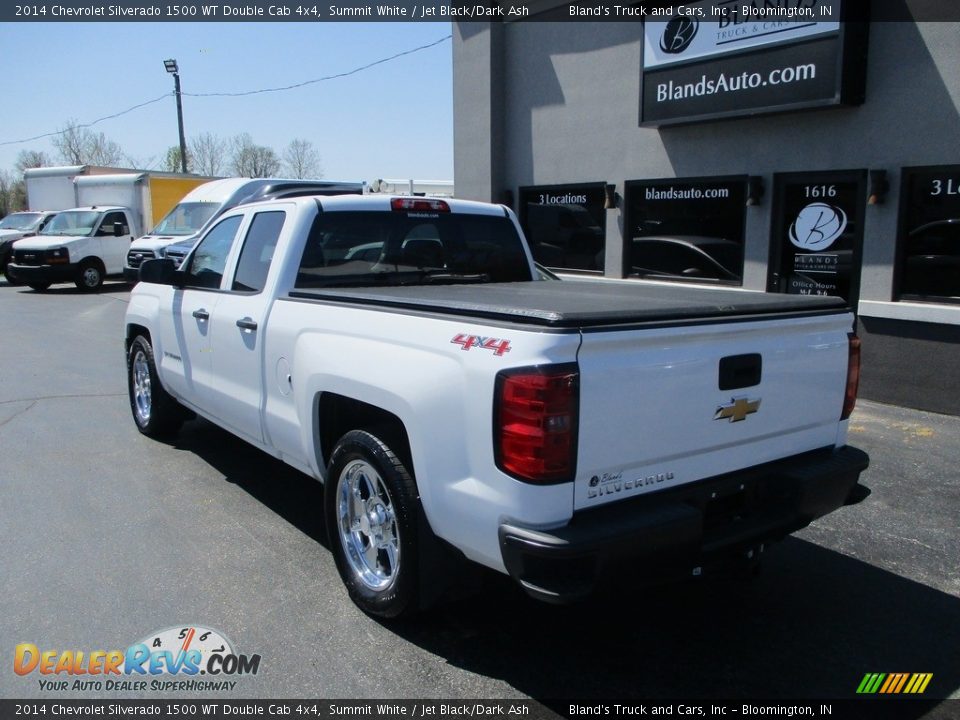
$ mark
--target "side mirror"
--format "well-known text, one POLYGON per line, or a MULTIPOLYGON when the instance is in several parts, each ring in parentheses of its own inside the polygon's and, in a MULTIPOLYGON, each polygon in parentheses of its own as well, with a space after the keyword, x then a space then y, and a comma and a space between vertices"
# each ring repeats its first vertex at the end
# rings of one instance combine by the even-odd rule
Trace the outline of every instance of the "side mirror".
POLYGON ((119 237, 123 236, 125 234, 123 231, 123 223, 119 222, 113 222, 113 232, 114 236, 119 237))
POLYGON ((177 287, 183 287, 183 273, 178 272, 176 264, 173 260, 164 258, 165 259, 152 259, 144 261, 139 268, 139 273, 140 281, 144 282, 177 287))

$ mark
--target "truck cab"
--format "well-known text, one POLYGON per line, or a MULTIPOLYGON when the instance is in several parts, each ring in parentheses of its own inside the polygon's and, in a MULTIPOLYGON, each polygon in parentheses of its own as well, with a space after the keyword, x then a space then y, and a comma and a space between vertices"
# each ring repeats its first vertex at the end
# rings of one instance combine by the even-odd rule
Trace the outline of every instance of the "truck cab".
POLYGON ((6 268, 12 257, 12 246, 15 241, 25 237, 31 236, 42 230, 57 211, 47 210, 40 211, 25 211, 12 213, 0 220, 0 270, 6 274, 6 268))
POLYGON ((200 185, 189 193, 146 235, 137 239, 130 245, 123 271, 124 279, 131 284, 139 281, 139 267, 146 260, 169 257, 179 265, 196 243, 202 232, 224 213, 238 205, 278 198, 311 195, 363 194, 365 184, 359 183, 290 179, 275 179, 225 178, 200 185))
POLYGON ((80 290, 95 291, 102 285, 104 276, 121 274, 130 244, 139 232, 139 224, 133 212, 128 208, 117 206, 90 206, 61 211, 35 236, 16 241, 13 250, 13 259, 6 271, 16 282, 28 285, 36 291, 45 291, 51 284, 73 281, 80 290))

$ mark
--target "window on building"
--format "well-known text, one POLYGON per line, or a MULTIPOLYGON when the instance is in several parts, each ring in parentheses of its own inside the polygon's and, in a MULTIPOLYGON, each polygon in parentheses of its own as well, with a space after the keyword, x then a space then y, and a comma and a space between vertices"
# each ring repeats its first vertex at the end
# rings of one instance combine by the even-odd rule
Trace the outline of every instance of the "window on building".
POLYGON ((782 293, 843 297, 855 310, 858 303, 863 239, 863 225, 866 197, 866 170, 846 170, 790 173, 776 173, 773 179, 771 235, 768 274, 768 290, 782 293))
POLYGON ((520 221, 531 249, 535 261, 546 267, 563 270, 602 272, 604 267, 605 241, 605 183, 524 187, 519 190, 520 221))
POLYGON ((628 181, 625 186, 626 219, 624 263, 627 276, 653 279, 732 284, 742 285, 744 255, 743 251, 746 198, 746 176, 628 181))
POLYGON ((898 251, 898 299, 932 302, 960 303, 960 166, 939 166, 941 167, 903 168, 898 251))

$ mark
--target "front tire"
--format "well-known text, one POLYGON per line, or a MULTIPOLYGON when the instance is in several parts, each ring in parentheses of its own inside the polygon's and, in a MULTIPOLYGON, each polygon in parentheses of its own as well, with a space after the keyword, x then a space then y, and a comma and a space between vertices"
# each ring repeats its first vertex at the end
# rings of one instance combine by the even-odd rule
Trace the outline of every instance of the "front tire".
POLYGON ((4 265, 3 269, 3 273, 6 279, 8 285, 12 286, 16 286, 21 284, 14 278, 8 266, 9 262, 4 265))
POLYGON ((336 566, 352 600, 366 613, 385 618, 393 618, 416 611, 419 582, 419 549, 421 528, 417 524, 419 500, 415 482, 405 466, 389 446, 368 431, 355 430, 347 433, 339 440, 331 455, 325 486, 325 518, 336 566))
POLYGON ((75 284, 78 289, 87 292, 93 292, 99 289, 103 283, 103 272, 101 267, 96 261, 90 260, 85 260, 80 265, 75 280, 75 284))
POLYGON ((178 402, 164 390, 158 378, 153 351, 148 339, 139 335, 131 344, 127 357, 128 379, 128 390, 131 409, 136 426, 141 433, 152 438, 165 438, 176 434, 185 419, 184 413, 178 402))

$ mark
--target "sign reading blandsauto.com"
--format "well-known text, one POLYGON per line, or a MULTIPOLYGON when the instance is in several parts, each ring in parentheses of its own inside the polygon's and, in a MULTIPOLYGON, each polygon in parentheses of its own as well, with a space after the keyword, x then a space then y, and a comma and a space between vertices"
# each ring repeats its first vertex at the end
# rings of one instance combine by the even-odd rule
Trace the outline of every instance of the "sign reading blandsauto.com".
POLYGON ((865 24, 844 21, 842 0, 766 0, 762 3, 745 0, 705 0, 673 8, 671 14, 659 20, 645 20, 641 107, 641 124, 657 126, 842 104, 859 104, 863 99, 866 35, 865 24))

